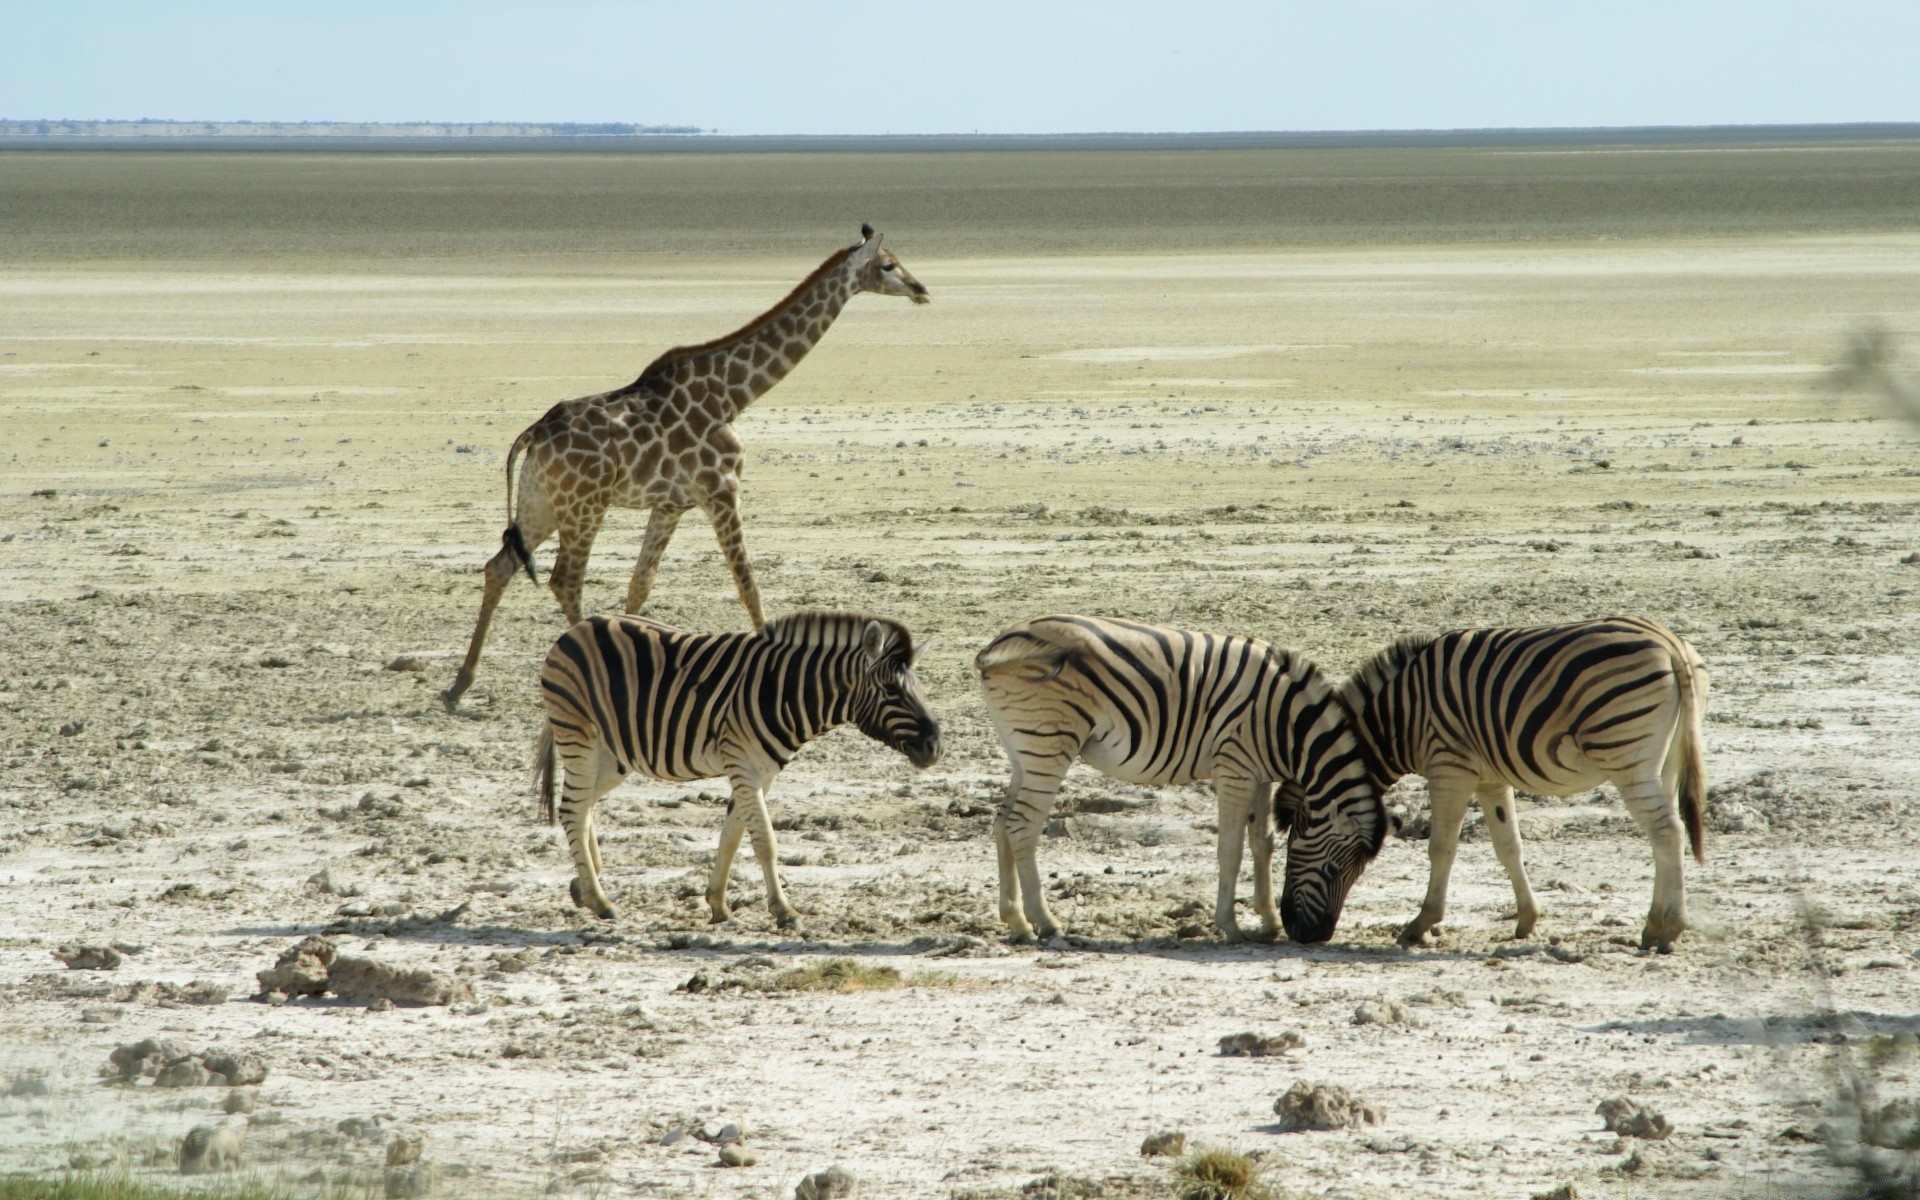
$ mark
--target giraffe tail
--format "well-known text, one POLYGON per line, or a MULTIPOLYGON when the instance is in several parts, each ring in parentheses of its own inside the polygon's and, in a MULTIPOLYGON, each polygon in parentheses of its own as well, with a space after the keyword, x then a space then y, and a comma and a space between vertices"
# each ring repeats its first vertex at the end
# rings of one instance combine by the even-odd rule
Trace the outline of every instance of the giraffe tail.
POLYGON ((544 721, 535 747, 534 778, 537 797, 542 803, 548 825, 556 824, 557 819, 555 796, 556 757, 554 736, 551 723, 544 721))
POLYGON ((503 547, 518 564, 523 567, 530 580, 538 586, 539 581, 533 567, 532 557, 518 526, 514 505, 514 465, 520 454, 531 443, 533 431, 531 427, 518 436, 509 451, 506 462, 506 514, 508 523, 502 535, 503 547))

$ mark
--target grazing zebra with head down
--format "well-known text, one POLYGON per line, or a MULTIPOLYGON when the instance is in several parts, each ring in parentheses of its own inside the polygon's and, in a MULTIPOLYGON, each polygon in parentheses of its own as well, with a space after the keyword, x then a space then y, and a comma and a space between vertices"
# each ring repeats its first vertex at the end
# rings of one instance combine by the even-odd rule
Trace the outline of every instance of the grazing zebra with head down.
POLYGON ((1062 928, 1047 908, 1034 850, 1062 777, 1077 758, 1121 781, 1166 785, 1211 779, 1217 794, 1219 878, 1214 923, 1229 941, 1241 937, 1233 909, 1244 835, 1252 827, 1255 909, 1269 937, 1282 925, 1295 941, 1318 942, 1331 937, 1348 889, 1382 845, 1388 825, 1385 811, 1331 682, 1311 663, 1254 638, 1191 632, 1116 620, 1064 615, 1038 618, 1008 629, 976 656, 989 711, 1012 766, 1012 783, 994 821, 1002 918, 1016 938, 1058 936, 1062 928), (1272 892, 1272 784, 1296 781, 1306 798, 1294 815, 1281 911, 1276 914, 1272 892))
POLYGON ((1659 625, 1635 616, 1558 625, 1470 630, 1402 639, 1366 662, 1341 686, 1341 697, 1354 714, 1376 787, 1384 790, 1406 773, 1425 775, 1431 794, 1430 878, 1423 908, 1399 935, 1403 944, 1418 943, 1443 917, 1448 879, 1469 797, 1478 798, 1497 857, 1512 880, 1517 904, 1516 938, 1528 937, 1540 912, 1525 875, 1511 789, 1550 795, 1568 795, 1610 780, 1653 845, 1656 886, 1641 945, 1666 953, 1686 926, 1679 831, 1683 823, 1695 859, 1704 862, 1702 820, 1705 786, 1701 728, 1710 683, 1703 662, 1687 642, 1659 625))
POLYGON ((772 621, 759 633, 694 634, 638 617, 593 617, 572 627, 550 649, 540 678, 548 716, 536 752, 536 778, 549 820, 563 823, 577 874, 570 888, 575 903, 606 920, 617 916, 599 882, 600 856, 592 818, 593 804, 631 771, 666 780, 687 781, 726 775, 733 790, 706 896, 714 923, 732 916, 726 897, 730 866, 743 834, 750 829, 754 853, 763 871, 769 908, 780 926, 793 925, 798 915, 785 898, 777 875, 775 837, 764 797, 776 775, 805 743, 847 721, 924 769, 941 758, 941 730, 924 703, 912 666, 919 652, 902 624, 857 613, 803 612, 772 621), (555 802, 556 755, 564 775, 559 804, 555 802))

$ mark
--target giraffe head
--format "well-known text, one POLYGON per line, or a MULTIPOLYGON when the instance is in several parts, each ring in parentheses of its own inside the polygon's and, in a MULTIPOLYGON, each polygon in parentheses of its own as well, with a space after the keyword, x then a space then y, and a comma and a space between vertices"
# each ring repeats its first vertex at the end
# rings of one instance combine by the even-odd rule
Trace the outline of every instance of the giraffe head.
POLYGON ((883 235, 875 231, 871 225, 862 224, 862 242, 854 248, 849 259, 859 290, 910 298, 914 304, 927 304, 931 299, 926 288, 908 272, 893 253, 882 246, 883 235))

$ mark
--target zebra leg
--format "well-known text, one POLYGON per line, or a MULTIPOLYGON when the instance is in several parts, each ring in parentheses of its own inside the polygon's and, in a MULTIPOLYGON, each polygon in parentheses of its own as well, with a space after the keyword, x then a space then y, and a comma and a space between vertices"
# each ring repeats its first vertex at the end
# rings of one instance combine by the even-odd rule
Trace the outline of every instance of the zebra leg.
POLYGON ((567 759, 564 763, 565 775, 558 813, 577 873, 568 888, 574 903, 604 920, 615 920, 618 914, 599 883, 599 853, 593 830, 592 812, 596 801, 620 781, 621 775, 607 754, 597 748, 582 759, 567 759))
POLYGON ((1444 776, 1429 779, 1431 811, 1429 845, 1430 873, 1426 896, 1420 912, 1401 932, 1398 939, 1402 946, 1418 945, 1444 917, 1447 887, 1457 848, 1460 831, 1476 781, 1470 778, 1444 776))
POLYGON ((1254 781, 1236 776, 1216 775, 1214 782, 1216 794, 1218 835, 1217 840, 1218 880, 1215 915, 1216 926, 1224 940, 1235 943, 1241 940, 1235 910, 1238 875, 1249 822, 1253 809, 1253 794, 1259 786, 1254 781))
POLYGON ((1675 940, 1687 929, 1682 861, 1683 834, 1674 796, 1657 774, 1644 777, 1621 776, 1613 779, 1626 807, 1652 843, 1655 871, 1653 899, 1641 939, 1641 949, 1670 954, 1675 940))
POLYGON ((1539 916, 1539 908, 1526 875, 1511 787, 1500 783, 1483 783, 1474 790, 1497 857, 1510 879, 1516 897, 1516 916, 1515 939, 1524 939, 1530 936, 1539 916))
POLYGON ((1272 860, 1275 847, 1274 817, 1272 803, 1272 784, 1263 782, 1256 785, 1249 820, 1250 841, 1253 854, 1254 907, 1261 923, 1261 940, 1270 941, 1280 936, 1281 924, 1273 894, 1272 860))
POLYGON ((752 806, 741 788, 736 785, 728 806, 706 894, 710 910, 710 923, 721 923, 731 919, 732 913, 726 897, 732 863, 751 816, 752 806))
POLYGON ((786 899, 777 872, 777 845, 770 815, 765 803, 765 789, 759 782, 736 778, 734 782, 734 803, 738 805, 744 801, 749 807, 749 829, 753 850, 762 872, 770 912, 779 928, 791 928, 798 924, 799 914, 786 899))
POLYGON ((1036 858, 1037 843, 1071 758, 1016 750, 1009 755, 1014 762, 1013 776, 1007 794, 993 824, 1001 875, 1001 915, 1015 941, 1036 938, 1045 942, 1061 935, 1064 931, 1047 906, 1036 858))
POLYGON ((661 559, 680 519, 681 512, 665 506, 656 506, 651 512, 640 555, 630 582, 624 611, 630 615, 637 615, 647 599, 661 559))

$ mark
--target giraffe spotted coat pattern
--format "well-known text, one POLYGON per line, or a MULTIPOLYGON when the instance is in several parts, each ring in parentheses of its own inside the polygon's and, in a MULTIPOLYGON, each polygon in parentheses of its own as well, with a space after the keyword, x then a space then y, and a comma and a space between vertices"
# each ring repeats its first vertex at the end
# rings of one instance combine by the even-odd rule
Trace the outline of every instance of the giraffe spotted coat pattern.
POLYGON ((744 606, 756 630, 766 625, 758 588, 744 544, 738 504, 744 452, 731 424, 750 404, 786 376, 821 338, 853 295, 867 291, 928 303, 927 289, 909 274, 870 226, 862 226, 862 240, 833 254, 779 303, 736 332, 710 342, 668 350, 623 389, 558 403, 516 439, 507 457, 507 525, 499 552, 487 563, 481 608, 464 661, 442 701, 451 712, 473 681, 493 613, 516 569, 533 576, 532 551, 557 533, 558 545, 548 583, 570 626, 582 620, 581 589, 593 540, 611 506, 651 510, 643 544, 628 590, 624 612, 637 614, 648 597, 658 565, 682 514, 697 506, 710 520, 744 606), (516 498, 514 462, 521 460, 516 498))

